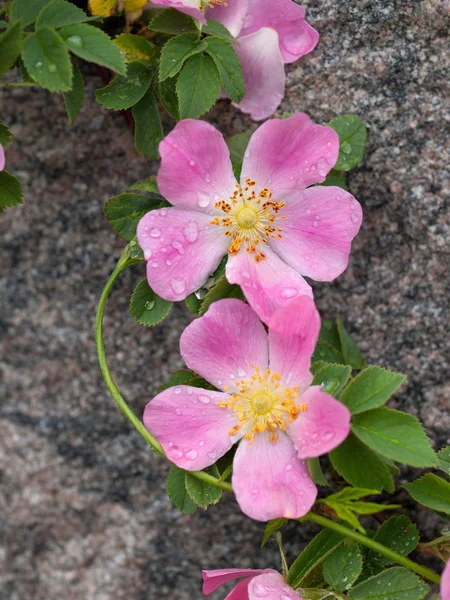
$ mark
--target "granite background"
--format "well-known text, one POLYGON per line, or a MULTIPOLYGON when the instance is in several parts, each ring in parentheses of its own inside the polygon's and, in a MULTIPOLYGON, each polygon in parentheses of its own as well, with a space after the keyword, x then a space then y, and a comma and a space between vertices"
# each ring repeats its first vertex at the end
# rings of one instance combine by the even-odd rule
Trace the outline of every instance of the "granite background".
MULTIPOLYGON (((211 510, 183 517, 171 506, 163 487, 168 464, 150 454, 143 440, 124 420, 105 391, 98 369, 93 340, 94 311, 100 291, 123 248, 103 217, 103 201, 156 170, 155 165, 135 154, 132 137, 122 116, 104 111, 93 99, 93 90, 101 85, 94 68, 83 67, 88 89, 82 114, 72 128, 67 123, 62 98, 42 90, 0 88, 0 114, 15 136, 7 155, 7 167, 23 181, 26 197, 24 205, 0 215, 1 248, 0 381, 1 576, 1 600, 140 600, 201 598, 200 568, 279 566, 275 545, 258 550, 264 525, 244 519, 230 496, 211 510)), ((342 316, 370 361, 408 373, 408 381, 392 404, 421 417, 436 449, 450 442, 449 327, 449 100, 450 60, 448 52, 450 16, 448 0, 409 1, 395 0, 305 0, 310 22, 321 32, 321 43, 314 53, 288 69, 288 93, 279 112, 304 110, 319 123, 346 112, 362 115, 370 130, 365 162, 350 175, 350 189, 363 205, 365 219, 347 271, 335 284, 315 285, 319 310, 328 317, 342 316)), ((170 319, 154 329, 140 327, 128 316, 127 306, 133 287, 144 276, 141 265, 125 273, 116 287, 106 313, 107 354, 119 386, 138 413, 169 373, 182 366, 177 340, 189 317, 183 307, 176 306, 170 319)), ((255 125, 223 102, 209 115, 226 135, 255 125)), ((313 529, 293 525, 287 532, 287 552, 292 558, 313 529)), ((423 513, 417 515, 424 536, 436 534, 442 522, 423 513)))

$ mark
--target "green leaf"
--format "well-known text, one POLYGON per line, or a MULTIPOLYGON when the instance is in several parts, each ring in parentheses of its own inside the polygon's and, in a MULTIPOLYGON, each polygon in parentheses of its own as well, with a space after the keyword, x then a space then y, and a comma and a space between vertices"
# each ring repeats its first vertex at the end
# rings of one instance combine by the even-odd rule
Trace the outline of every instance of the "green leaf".
POLYGON ((157 83, 157 94, 159 99, 161 103, 165 109, 171 116, 177 120, 181 119, 180 118, 178 100, 176 89, 177 77, 173 77, 157 83))
POLYGON ((247 147, 251 136, 251 132, 246 132, 233 135, 226 138, 226 142, 229 148, 230 152, 230 157, 232 164, 234 174, 239 182, 245 151, 247 147))
POLYGON ((169 40, 163 48, 160 61, 159 78, 160 82, 173 77, 181 70, 186 60, 190 57, 202 51, 206 48, 206 42, 200 41, 197 35, 192 33, 187 33, 175 37, 169 40))
POLYGON ((353 339, 348 333, 344 327, 340 318, 337 318, 337 327, 340 338, 341 343, 342 353, 347 364, 349 364, 354 369, 362 369, 365 365, 365 360, 362 355, 353 339))
POLYGON ((323 572, 326 582, 338 591, 343 591, 351 587, 358 578, 361 573, 363 565, 362 556, 358 544, 353 543, 351 544, 344 544, 335 549, 326 559, 324 565, 323 572))
POLYGON ((9 13, 10 22, 14 23, 20 20, 24 28, 33 23, 44 6, 48 4, 51 0, 14 0, 10 6, 9 13))
POLYGON ((152 326, 157 324, 164 320, 172 307, 173 303, 159 297, 150 287, 144 278, 136 287, 132 295, 129 308, 131 316, 139 323, 146 326, 152 326))
POLYGON ((233 37, 227 28, 219 22, 212 19, 207 19, 207 24, 202 26, 202 33, 206 34, 209 36, 214 36, 218 38, 221 38, 235 44, 239 45, 237 40, 233 37))
POLYGON ((222 490, 194 477, 188 472, 185 473, 185 481, 186 489, 191 499, 198 505, 204 508, 210 505, 216 504, 222 498, 222 490))
POLYGON ((355 486, 370 488, 375 490, 381 491, 385 488, 388 492, 393 493, 395 489, 394 481, 390 469, 380 457, 351 433, 344 442, 330 453, 329 457, 334 468, 345 480, 355 486))
POLYGON ((213 59, 220 74, 222 85, 228 95, 234 102, 239 103, 243 98, 246 89, 241 64, 235 50, 228 41, 215 37, 211 37, 207 39, 207 46, 206 51, 213 59))
POLYGON ((63 27, 59 32, 71 52, 83 59, 106 67, 122 75, 126 74, 126 64, 119 48, 113 42, 106 33, 95 27, 81 23, 63 27))
POLYGON ((218 281, 205 296, 200 310, 199 312, 200 316, 204 315, 212 303, 224 298, 238 298, 243 300, 245 299, 241 289, 238 285, 230 284, 224 277, 218 281))
MULTIPOLYGON (((402 556, 406 556, 412 552, 416 547, 419 541, 419 536, 416 525, 405 515, 401 515, 392 517, 381 525, 377 531, 373 539, 402 556)), ((393 564, 392 560, 379 554, 372 550, 370 550, 367 555, 368 562, 375 561, 380 565, 385 566, 393 564)))
POLYGON ((330 364, 321 368, 315 372, 314 379, 311 385, 322 385, 324 391, 337 398, 338 398, 345 386, 351 374, 351 367, 338 364, 330 364))
POLYGON ((185 370, 180 370, 173 373, 167 383, 161 385, 158 390, 158 393, 160 393, 166 389, 179 385, 188 385, 194 387, 200 387, 204 388, 208 387, 208 382, 201 378, 195 373, 191 371, 185 370))
POLYGON ((437 462, 436 456, 425 433, 419 420, 412 415, 386 408, 380 408, 355 415, 351 427, 354 434, 362 441, 375 451, 388 458, 411 466, 422 467, 436 466, 437 462))
POLYGON ((438 455, 439 468, 448 475, 450 475, 450 446, 446 446, 448 447, 443 448, 438 452, 437 457, 438 455))
POLYGON ((355 115, 348 114, 332 119, 328 124, 339 134, 340 150, 338 159, 334 169, 338 171, 347 171, 353 168, 359 164, 363 158, 364 150, 367 138, 367 130, 361 118, 355 115))
POLYGON ((144 64, 149 64, 155 58, 156 50, 154 45, 143 37, 129 33, 122 33, 114 39, 114 42, 124 54, 126 62, 141 62, 144 64))
POLYGON ((22 203, 23 197, 22 187, 20 181, 14 176, 5 171, 0 171, 0 212, 2 212, 5 208, 15 206, 22 203))
POLYGON ((329 344, 327 342, 319 340, 314 351, 312 358, 312 362, 322 361, 333 364, 346 364, 343 355, 329 344))
POLYGON ((179 101, 181 119, 190 118, 197 119, 211 108, 220 95, 221 85, 220 76, 213 60, 209 56, 197 55, 188 59, 178 79, 176 88, 179 101))
POLYGON ((144 261, 144 256, 143 251, 138 242, 136 236, 128 243, 127 248, 127 253, 129 257, 134 260, 132 264, 136 264, 144 261))
POLYGON ((450 483, 439 477, 431 473, 427 473, 416 481, 403 486, 408 492, 417 502, 434 510, 450 515, 450 483))
POLYGON ((202 304, 202 300, 198 299, 194 292, 185 299, 185 303, 187 307, 190 312, 197 316, 199 316, 200 309, 202 304))
POLYGON ((261 545, 262 549, 267 543, 269 539, 288 523, 288 519, 284 518, 280 518, 269 521, 267 524, 264 531, 263 539, 261 545))
POLYGON ((52 91, 69 91, 72 86, 72 66, 69 54, 63 42, 57 33, 53 30, 49 28, 41 28, 41 29, 25 38, 22 54, 22 58, 26 68, 32 78, 37 81, 40 85, 52 91))
POLYGON ((161 122, 153 91, 149 90, 144 96, 133 108, 132 112, 135 123, 135 145, 138 152, 150 158, 159 158, 158 145, 164 137, 161 122))
POLYGON ((321 185, 324 186, 336 186, 341 188, 347 191, 348 189, 344 175, 338 171, 331 170, 328 174, 325 180, 321 185))
POLYGON ((4 148, 8 147, 12 140, 12 135, 10 131, 6 125, 4 125, 0 120, 0 143, 4 148))
MULTIPOLYGON (((154 194, 160 194, 157 184, 155 176, 149 177, 151 178, 141 180, 132 185, 129 189, 131 190, 148 192, 154 194)), ((160 200, 163 200, 162 196, 160 200)))
POLYGON ((364 370, 355 377, 347 387, 342 395, 341 400, 350 410, 354 414, 365 412, 381 406, 395 393, 404 382, 406 378, 403 374, 392 372, 377 366, 373 366, 364 370))
POLYGON ((300 586, 303 579, 316 567, 323 562, 330 553, 343 542, 344 536, 330 530, 324 529, 309 543, 294 562, 289 570, 287 578, 287 582, 291 587, 296 588, 300 586))
POLYGON ((197 28, 192 18, 185 14, 173 8, 169 8, 158 13, 150 22, 148 28, 153 31, 175 35, 191 31, 196 32, 197 28))
POLYGON ((337 326, 332 320, 323 319, 321 325, 319 336, 319 340, 327 343, 341 354, 342 354, 342 348, 339 333, 337 326))
POLYGON ((326 487, 329 485, 327 480, 324 474, 318 457, 310 458, 307 460, 308 468, 311 477, 314 483, 321 486, 326 487))
POLYGON ((73 124, 80 111, 84 97, 84 83, 82 75, 77 65, 73 63, 73 81, 71 90, 63 93, 66 109, 70 124, 73 124))
POLYGON ((136 233, 136 228, 139 221, 148 211, 162 207, 160 198, 153 198, 142 194, 126 192, 108 200, 105 204, 105 214, 111 226, 120 236, 128 241, 132 240, 136 233))
POLYGON ((185 471, 175 466, 172 466, 166 481, 166 487, 169 498, 177 509, 184 513, 192 513, 196 511, 197 507, 188 494, 185 485, 185 471))
POLYGON ((99 17, 90 17, 82 10, 69 2, 65 0, 54 0, 47 4, 40 12, 36 21, 36 29, 40 29, 42 27, 50 27, 56 29, 72 24, 86 22, 97 19, 99 17))
POLYGON ((109 109, 117 110, 121 110, 129 108, 135 105, 143 98, 150 86, 152 78, 152 73, 143 65, 139 63, 131 63, 128 67, 127 76, 118 75, 105 87, 95 91, 96 100, 102 105, 109 109))
POLYGON ((387 598, 390 600, 420 600, 425 597, 429 589, 425 582, 416 575, 407 569, 402 567, 392 567, 356 586, 350 590, 348 595, 351 600, 383 600, 387 598))
POLYGON ((9 27, 9 28, 0 35, 0 77, 11 69, 20 55, 22 47, 22 39, 23 31, 21 22, 17 22, 9 27))

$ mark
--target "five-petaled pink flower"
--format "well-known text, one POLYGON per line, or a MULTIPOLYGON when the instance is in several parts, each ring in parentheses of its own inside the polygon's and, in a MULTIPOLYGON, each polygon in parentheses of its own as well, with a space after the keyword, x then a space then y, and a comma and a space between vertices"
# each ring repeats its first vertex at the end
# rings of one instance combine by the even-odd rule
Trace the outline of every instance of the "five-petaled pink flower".
POLYGON ((442 574, 440 592, 441 596, 441 600, 450 600, 450 562, 448 562, 442 574))
POLYGON ((275 313, 268 335, 263 325, 249 305, 237 299, 226 299, 213 303, 205 315, 192 322, 181 335, 180 349, 187 366, 222 391, 215 391, 182 385, 166 389, 147 404, 144 414, 144 425, 160 442, 169 460, 181 468, 192 471, 203 469, 213 464, 240 440, 233 462, 232 486, 241 509, 249 517, 263 521, 280 517, 297 518, 306 514, 314 503, 317 490, 309 475, 306 459, 326 453, 341 443, 349 433, 350 414, 346 406, 323 391, 320 386, 310 386, 313 378, 310 372, 311 357, 319 335, 320 317, 311 298, 302 296, 275 313))
POLYGON ((243 112, 248 113, 256 120, 261 120, 270 116, 280 104, 284 96, 286 78, 284 65, 295 61, 315 48, 320 35, 305 21, 305 9, 291 0, 157 0, 154 4, 174 7, 206 23, 206 16, 222 23, 238 41, 239 45, 235 48, 241 62, 246 86, 246 94, 238 106, 243 112))
POLYGON ((320 281, 332 281, 346 269, 352 240, 359 230, 362 219, 361 207, 351 194, 336 186, 307 187, 323 181, 336 162, 339 151, 339 137, 331 127, 314 124, 305 113, 300 113, 283 120, 275 119, 267 121, 253 134, 245 153, 240 184, 236 181, 230 160, 230 153, 222 135, 211 125, 203 121, 182 120, 160 144, 161 164, 157 179, 160 192, 174 207, 150 211, 138 223, 137 236, 147 262, 148 283, 159 296, 172 301, 182 300, 202 286, 228 252, 226 275, 229 282, 240 284, 248 301, 263 321, 269 322, 271 314, 300 295, 312 295, 312 290, 302 275, 320 281))
POLYGON ((235 579, 241 579, 227 597, 226 600, 260 600, 263 596, 265 600, 301 600, 301 597, 286 583, 281 574, 274 570, 268 569, 263 570, 243 569, 222 569, 220 570, 202 571, 203 581, 204 581, 203 590, 204 595, 208 595, 212 593, 222 585, 227 582, 235 579))
POLYGON ((4 149, 2 145, 0 145, 0 172, 3 171, 5 164, 5 156, 4 149))

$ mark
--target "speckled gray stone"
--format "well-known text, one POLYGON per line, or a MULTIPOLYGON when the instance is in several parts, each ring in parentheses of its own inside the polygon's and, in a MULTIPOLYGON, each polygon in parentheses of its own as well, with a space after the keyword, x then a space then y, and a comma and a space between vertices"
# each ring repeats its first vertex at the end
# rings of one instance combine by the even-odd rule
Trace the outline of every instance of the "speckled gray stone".
MULTIPOLYGON (((92 67, 83 67, 89 90, 81 117, 72 128, 67 123, 61 98, 41 90, 0 88, 1 118, 13 129, 14 142, 7 152, 7 167, 22 179, 26 195, 24 206, 6 211, 0 218, 1 349, 0 354, 1 412, 0 429, 2 539, 0 596, 1 600, 140 600, 201 598, 201 568, 279 566, 275 545, 259 550, 263 526, 241 516, 231 496, 209 511, 183 517, 171 506, 163 487, 168 464, 152 455, 106 394, 98 369, 93 340, 94 309, 100 292, 123 247, 103 218, 103 202, 157 167, 136 156, 130 131, 120 115, 106 112, 93 101, 93 90, 101 84, 92 67)), ((303 110, 323 124, 340 113, 356 113, 365 118, 370 134, 364 163, 349 176, 350 189, 363 205, 365 218, 346 273, 334 284, 314 285, 319 309, 327 318, 341 314, 370 361, 407 373, 408 381, 392 404, 421 417, 436 448, 450 443, 449 332, 449 111, 448 2, 399 0, 310 0, 305 2, 311 23, 322 33, 316 52, 288 68, 288 92, 279 113, 303 110)), ((169 320, 152 330, 138 326, 126 313, 133 286, 145 275, 140 265, 125 273, 115 289, 106 314, 106 347, 117 382, 138 413, 169 373, 182 366, 177 340, 189 317, 182 306, 176 306, 169 320)), ((224 101, 209 115, 226 135, 255 126, 224 101)), ((287 551, 291 559, 313 530, 303 525, 291 525, 287 535, 287 551)), ((439 521, 419 511, 419 524, 425 537, 439 531, 439 521)))

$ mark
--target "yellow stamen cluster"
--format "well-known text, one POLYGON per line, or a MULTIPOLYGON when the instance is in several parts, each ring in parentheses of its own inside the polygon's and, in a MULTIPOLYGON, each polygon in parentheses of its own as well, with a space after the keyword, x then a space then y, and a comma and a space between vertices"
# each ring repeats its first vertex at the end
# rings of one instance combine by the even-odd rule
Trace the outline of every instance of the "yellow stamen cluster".
POLYGON ((240 431, 244 432, 244 438, 251 443, 256 435, 268 430, 270 439, 274 443, 278 438, 278 430, 286 431, 286 423, 293 422, 301 412, 305 412, 307 408, 305 404, 296 404, 295 401, 298 397, 299 387, 282 387, 279 373, 272 373, 269 368, 262 374, 259 368, 255 368, 255 372, 250 379, 236 382, 239 391, 231 396, 227 401, 221 402, 219 406, 227 409, 238 417, 239 423, 229 431, 229 436, 234 436, 240 431))
POLYGON ((221 200, 215 203, 215 207, 227 215, 226 217, 216 217, 209 223, 225 228, 225 235, 231 238, 229 253, 233 255, 238 253, 242 245, 246 247, 247 252, 254 254, 257 263, 266 257, 257 245, 261 242, 266 244, 269 237, 281 239, 282 229, 273 225, 281 209, 285 207, 285 203, 272 200, 272 194, 268 188, 264 188, 257 194, 255 190, 256 182, 247 177, 244 188, 238 184, 235 191, 229 200, 221 200))
POLYGON ((224 0, 203 0, 200 10, 205 10, 205 8, 214 8, 215 5, 227 7, 228 3, 224 0))

